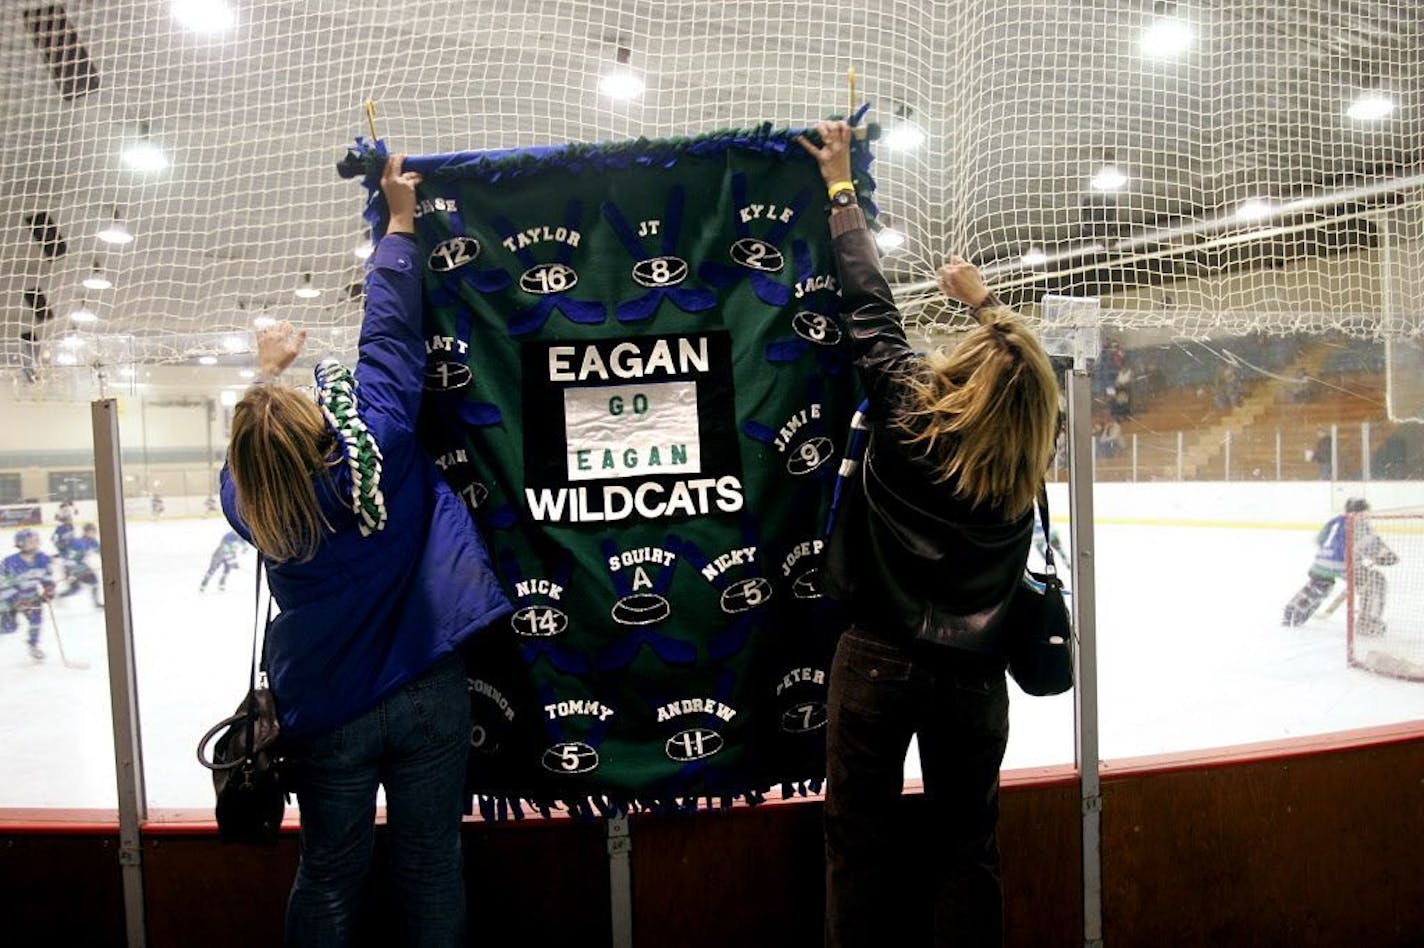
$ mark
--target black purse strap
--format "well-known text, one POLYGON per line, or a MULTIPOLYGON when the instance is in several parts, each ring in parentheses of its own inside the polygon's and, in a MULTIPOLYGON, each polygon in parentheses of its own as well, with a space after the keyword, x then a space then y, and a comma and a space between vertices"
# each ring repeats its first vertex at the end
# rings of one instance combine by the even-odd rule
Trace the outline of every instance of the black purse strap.
POLYGON ((262 620, 261 598, 263 578, 265 573, 265 564, 260 550, 256 555, 257 564, 255 572, 254 632, 250 673, 249 691, 256 691, 259 670, 265 678, 267 668, 267 634, 272 618, 272 599, 270 593, 270 583, 266 619, 262 620))
POLYGON ((1050 528, 1050 516, 1046 484, 1041 484, 1037 499, 1037 504, 1044 540, 1044 550, 1045 574, 1056 577, 1056 572, 1050 528))

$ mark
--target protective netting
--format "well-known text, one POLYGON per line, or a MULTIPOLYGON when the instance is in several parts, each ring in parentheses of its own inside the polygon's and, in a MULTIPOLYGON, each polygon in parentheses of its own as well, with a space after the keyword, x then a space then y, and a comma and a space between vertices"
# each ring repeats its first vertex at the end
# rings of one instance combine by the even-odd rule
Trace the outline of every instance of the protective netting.
POLYGON ((1349 518, 1353 568, 1348 576, 1349 610, 1349 663, 1391 677, 1424 681, 1424 512, 1355 515, 1349 518))
POLYGON ((1424 174, 1418 161, 1424 141, 1424 7, 1410 0, 1164 3, 1105 0, 892 0, 858 4, 765 0, 435 3, 83 0, 49 5, 24 0, 0 12, 0 59, 7 153, 0 203, 0 359, 12 369, 113 363, 115 350, 136 362, 239 359, 226 339, 263 316, 290 318, 318 330, 352 326, 358 317, 361 194, 332 171, 348 142, 367 131, 362 100, 375 98, 379 135, 414 153, 689 134, 765 122, 794 126, 848 109, 847 69, 880 126, 877 174, 884 220, 906 237, 889 264, 911 318, 934 324, 947 316, 927 282, 933 266, 952 250, 978 260, 1013 303, 1031 308, 1044 293, 1098 297, 1104 327, 1157 327, 1176 337, 1325 331, 1372 338, 1424 336, 1424 174), (646 86, 630 99, 611 97, 606 75, 620 69, 646 86), (72 329, 129 339, 123 345, 61 340, 72 329), (117 222, 134 237, 121 246, 95 236, 117 222), (98 320, 80 324, 70 314, 86 307, 98 320))

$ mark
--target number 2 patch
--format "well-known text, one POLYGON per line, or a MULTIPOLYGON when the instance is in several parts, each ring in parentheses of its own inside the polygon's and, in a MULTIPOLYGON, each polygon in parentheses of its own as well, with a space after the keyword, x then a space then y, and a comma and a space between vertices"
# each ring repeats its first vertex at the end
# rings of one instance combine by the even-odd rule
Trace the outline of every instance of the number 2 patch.
POLYGON ((777 248, 762 240, 747 237, 738 240, 730 247, 730 255, 737 264, 748 269, 765 272, 778 272, 784 267, 784 257, 777 248))

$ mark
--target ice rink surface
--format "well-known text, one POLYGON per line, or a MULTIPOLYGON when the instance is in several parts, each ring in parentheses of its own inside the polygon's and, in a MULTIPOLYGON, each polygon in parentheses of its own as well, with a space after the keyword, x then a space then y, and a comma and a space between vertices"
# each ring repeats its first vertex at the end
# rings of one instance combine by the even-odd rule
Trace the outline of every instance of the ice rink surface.
MULTIPOLYGON (((1398 681, 1346 666, 1344 609, 1294 630, 1279 625, 1282 606, 1302 584, 1313 554, 1312 529, 1135 526, 1101 523, 1096 527, 1101 756, 1110 759, 1260 742, 1424 718, 1424 683, 1398 681)), ((210 775, 195 762, 195 745, 204 730, 232 711, 245 692, 253 617, 253 557, 245 555, 223 591, 197 589, 226 524, 214 518, 130 522, 128 532, 138 686, 147 795, 150 807, 207 808, 213 803, 210 775)), ((0 638, 0 807, 115 808, 116 800, 103 618, 85 592, 55 601, 55 613, 69 658, 90 663, 83 671, 63 667, 48 623, 40 641, 50 657, 38 664, 27 655, 24 631, 0 638)), ((1011 687, 1011 735, 1005 769, 1066 763, 1073 760, 1073 695, 1030 699, 1011 687)), ((919 776, 919 758, 912 747, 906 776, 919 776)), ((3 530, 0 543, 8 555, 13 530, 3 530)))

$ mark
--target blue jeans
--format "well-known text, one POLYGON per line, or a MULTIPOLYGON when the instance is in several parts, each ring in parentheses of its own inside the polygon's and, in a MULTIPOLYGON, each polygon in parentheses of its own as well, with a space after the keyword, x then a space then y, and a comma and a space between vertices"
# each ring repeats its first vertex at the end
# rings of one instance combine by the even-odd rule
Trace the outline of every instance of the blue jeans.
POLYGON ((402 916, 401 945, 442 948, 465 945, 466 912, 460 832, 471 710, 462 660, 452 655, 359 718, 294 748, 301 769, 297 791, 301 822, 301 858, 286 910, 286 944, 292 948, 333 948, 354 943, 361 924, 359 909, 372 858, 377 785, 386 786, 391 885, 402 916))
POLYGON ((997 835, 999 771, 1008 738, 1008 703, 1004 659, 940 646, 891 642, 854 627, 842 634, 833 659, 828 698, 828 783, 825 810, 827 865, 826 944, 835 948, 911 944, 932 928, 934 945, 999 946, 1003 940, 1002 891, 997 835), (912 735, 918 735, 926 805, 926 821, 912 826, 902 819, 899 805, 906 752, 912 735), (931 904, 919 902, 927 888, 931 904))

